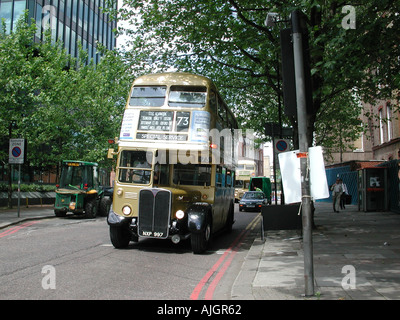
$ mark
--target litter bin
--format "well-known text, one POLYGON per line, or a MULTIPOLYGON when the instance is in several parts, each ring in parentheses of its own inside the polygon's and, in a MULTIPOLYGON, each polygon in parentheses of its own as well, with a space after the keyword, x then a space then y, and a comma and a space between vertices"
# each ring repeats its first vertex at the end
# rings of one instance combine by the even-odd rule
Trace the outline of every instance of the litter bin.
POLYGON ((370 211, 388 211, 388 193, 387 172, 387 168, 381 167, 375 167, 373 168, 368 168, 360 169, 358 173, 358 182, 359 186, 358 190, 358 210, 361 210, 365 212, 370 211))

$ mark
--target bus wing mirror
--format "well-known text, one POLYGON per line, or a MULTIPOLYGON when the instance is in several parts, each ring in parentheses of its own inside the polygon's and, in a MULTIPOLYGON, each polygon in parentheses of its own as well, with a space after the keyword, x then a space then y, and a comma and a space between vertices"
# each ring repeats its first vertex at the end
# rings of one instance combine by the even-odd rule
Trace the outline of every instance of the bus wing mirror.
POLYGON ((118 154, 115 152, 114 153, 114 149, 110 148, 108 150, 107 157, 108 159, 112 159, 114 155, 118 154))

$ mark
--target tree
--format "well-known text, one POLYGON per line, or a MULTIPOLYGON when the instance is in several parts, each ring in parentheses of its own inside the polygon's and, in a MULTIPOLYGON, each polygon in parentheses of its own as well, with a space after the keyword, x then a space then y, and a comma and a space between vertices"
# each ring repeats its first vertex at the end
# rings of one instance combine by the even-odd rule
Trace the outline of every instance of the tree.
MULTIPOLYGON (((310 48, 314 111, 308 117, 308 144, 313 145, 315 130, 323 129, 334 119, 338 122, 345 120, 356 120, 358 107, 353 103, 357 100, 350 92, 355 88, 362 99, 393 95, 392 88, 398 88, 399 82, 397 57, 399 57, 398 31, 400 17, 397 3, 392 1, 365 1, 354 5, 356 20, 356 29, 344 29, 341 21, 348 19, 347 12, 341 13, 346 2, 331 0, 323 2, 298 0, 285 2, 257 0, 249 2, 245 0, 214 1, 126 0, 119 13, 121 19, 130 22, 132 26, 127 32, 132 38, 131 44, 132 52, 143 57, 148 70, 158 71, 172 68, 199 73, 213 78, 244 125, 262 132, 265 121, 277 120, 277 97, 283 93, 278 85, 279 29, 284 23, 271 30, 263 25, 267 12, 277 12, 282 20, 286 20, 294 9, 301 9, 309 19, 310 48), (339 114, 327 111, 339 100, 346 101, 343 106, 350 111, 339 114), (326 126, 314 124, 327 121, 326 126), (323 117, 329 113, 333 118, 323 117)), ((284 123, 296 126, 296 117, 284 117, 284 123)), ((347 131, 350 137, 358 132, 358 126, 353 126, 347 131)))
MULTIPOLYGON (((23 137, 28 141, 28 165, 30 169, 47 169, 57 167, 63 159, 96 161, 103 165, 109 165, 106 159, 107 151, 107 139, 114 137, 118 134, 128 92, 133 79, 133 74, 119 51, 108 51, 98 45, 98 50, 103 54, 97 66, 91 61, 86 61, 87 54, 81 50, 79 62, 66 53, 62 43, 51 41, 51 35, 49 31, 45 40, 39 44, 33 41, 36 30, 36 23, 26 23, 27 15, 19 20, 16 30, 7 35, 4 28, 0 35, 0 143, 3 147, 0 151, 0 160, 4 166, 8 161, 8 142, 10 138, 23 137)), ((11 198, 11 186, 8 198, 11 198)))
MULTIPOLYGON (((25 133, 35 126, 29 121, 33 119, 42 102, 42 94, 52 82, 51 73, 61 69, 66 62, 66 57, 58 55, 52 56, 57 48, 53 49, 47 44, 41 45, 33 42, 36 29, 34 22, 30 25, 26 23, 27 13, 17 21, 16 31, 6 35, 5 23, 0 34, 0 120, 2 131, 0 131, 1 145, 8 146, 9 139, 13 137, 22 137, 27 138, 25 133)), ((8 193, 9 207, 11 207, 11 166, 8 164, 9 189, 8 193)), ((4 148, 0 155, 4 166, 8 161, 8 148, 4 148)))
MULTIPOLYGON (((103 50, 103 56, 97 66, 92 62, 71 60, 69 69, 65 67, 52 81, 51 90, 41 90, 41 104, 30 120, 32 125, 25 131, 25 135, 29 136, 32 149, 38 152, 32 164, 38 167, 46 166, 47 168, 56 166, 64 159, 95 161, 104 166, 108 165, 106 159, 108 139, 116 136, 121 122, 126 100, 127 93, 132 80, 132 75, 120 54, 115 51, 109 51, 103 50)), ((83 50, 80 56, 85 57, 83 50)))

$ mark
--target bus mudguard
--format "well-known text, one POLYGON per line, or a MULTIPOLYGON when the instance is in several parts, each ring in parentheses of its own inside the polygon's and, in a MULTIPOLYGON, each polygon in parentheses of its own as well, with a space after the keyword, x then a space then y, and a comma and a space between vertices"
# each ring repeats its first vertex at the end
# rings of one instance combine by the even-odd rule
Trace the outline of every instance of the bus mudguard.
POLYGON ((210 213, 212 208, 209 203, 197 202, 198 203, 194 203, 187 209, 188 221, 188 228, 190 232, 200 232, 204 231, 208 217, 209 211, 210 213))
POLYGON ((108 225, 115 226, 128 226, 132 220, 132 218, 126 218, 117 214, 113 211, 112 204, 111 205, 110 210, 107 217, 107 221, 108 225))

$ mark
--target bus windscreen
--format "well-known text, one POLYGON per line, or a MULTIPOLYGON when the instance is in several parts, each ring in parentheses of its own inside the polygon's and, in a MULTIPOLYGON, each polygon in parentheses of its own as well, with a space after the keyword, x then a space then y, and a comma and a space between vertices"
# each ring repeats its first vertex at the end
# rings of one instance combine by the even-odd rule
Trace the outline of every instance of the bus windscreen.
POLYGON ((131 106, 149 106, 154 107, 161 106, 164 104, 166 93, 166 86, 135 86, 132 91, 131 98, 129 104, 131 106))
POLYGON ((201 108, 205 106, 206 102, 206 94, 207 88, 200 86, 171 86, 169 97, 168 105, 172 107, 182 107, 197 108, 201 108))

